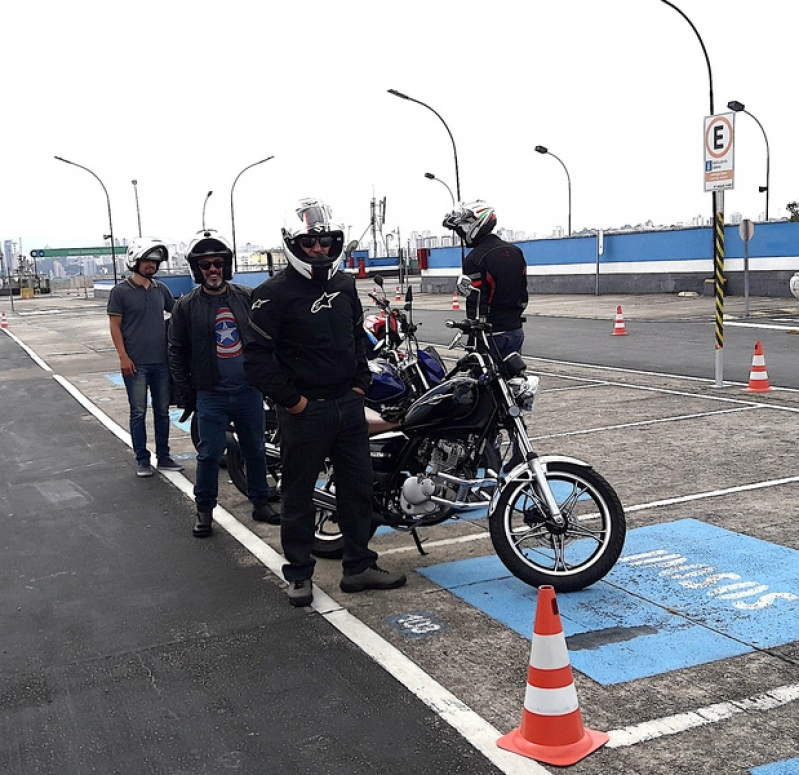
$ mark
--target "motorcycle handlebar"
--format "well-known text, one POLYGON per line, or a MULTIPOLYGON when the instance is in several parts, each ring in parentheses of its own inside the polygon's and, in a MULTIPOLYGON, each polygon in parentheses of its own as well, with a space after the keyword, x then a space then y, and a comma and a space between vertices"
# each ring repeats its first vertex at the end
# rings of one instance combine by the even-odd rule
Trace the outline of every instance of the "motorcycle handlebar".
POLYGON ((445 326, 451 328, 456 328, 465 333, 469 333, 475 331, 482 331, 490 333, 492 329, 492 325, 489 323, 484 321, 468 319, 464 319, 460 321, 448 320, 445 321, 445 326))

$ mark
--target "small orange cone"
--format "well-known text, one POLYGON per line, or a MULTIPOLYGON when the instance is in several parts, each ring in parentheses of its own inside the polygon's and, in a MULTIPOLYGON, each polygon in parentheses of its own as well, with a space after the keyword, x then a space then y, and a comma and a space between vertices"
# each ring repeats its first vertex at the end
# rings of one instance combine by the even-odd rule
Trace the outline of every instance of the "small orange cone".
POLYGON ((617 336, 626 336, 627 334, 626 328, 622 312, 622 308, 619 304, 617 307, 614 328, 612 335, 617 336))
POLYGON ((454 292, 453 295, 452 301, 452 305, 451 309, 454 310, 460 310, 461 308, 460 306, 458 297, 457 292, 454 292))
POLYGON ((2 320, 0 323, 0 329, 6 329, 8 328, 8 324, 6 316, 6 314, 3 310, 2 315, 2 320))
POLYGON ((402 301, 401 286, 396 286, 394 301, 397 302, 402 301))
POLYGON ((758 393, 771 392, 773 389, 769 383, 761 341, 756 341, 754 351, 749 380, 749 385, 746 389, 747 392, 753 392, 758 393))
POLYGON ((542 762, 560 766, 572 765, 608 742, 609 736, 604 733, 584 728, 575 689, 565 640, 553 586, 545 585, 539 588, 531 654, 521 726, 498 740, 497 746, 542 762))

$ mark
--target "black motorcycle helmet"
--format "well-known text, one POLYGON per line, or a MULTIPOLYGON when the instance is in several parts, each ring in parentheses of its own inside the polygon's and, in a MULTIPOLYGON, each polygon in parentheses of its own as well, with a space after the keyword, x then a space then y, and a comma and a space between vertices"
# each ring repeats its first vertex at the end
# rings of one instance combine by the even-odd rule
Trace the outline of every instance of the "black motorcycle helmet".
POLYGON ((205 230, 198 233, 189 246, 186 256, 186 260, 191 269, 195 284, 203 284, 203 275, 199 268, 199 261, 204 258, 220 257, 224 260, 223 278, 226 282, 231 280, 233 275, 233 254, 232 249, 225 239, 212 230, 205 230))

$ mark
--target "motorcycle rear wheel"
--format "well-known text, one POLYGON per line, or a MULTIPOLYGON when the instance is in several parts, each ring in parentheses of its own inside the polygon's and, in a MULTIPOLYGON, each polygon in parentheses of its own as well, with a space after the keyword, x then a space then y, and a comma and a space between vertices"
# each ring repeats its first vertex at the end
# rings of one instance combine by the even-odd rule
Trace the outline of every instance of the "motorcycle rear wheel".
POLYGON ((504 483, 495 506, 489 513, 489 526, 492 543, 499 558, 512 574, 531 586, 551 585, 559 592, 577 591, 596 583, 612 569, 622 551, 626 533, 625 515, 619 497, 609 483, 589 466, 562 461, 551 461, 546 466, 546 477, 566 522, 563 527, 556 526, 546 518, 546 507, 533 479, 511 480, 504 483))

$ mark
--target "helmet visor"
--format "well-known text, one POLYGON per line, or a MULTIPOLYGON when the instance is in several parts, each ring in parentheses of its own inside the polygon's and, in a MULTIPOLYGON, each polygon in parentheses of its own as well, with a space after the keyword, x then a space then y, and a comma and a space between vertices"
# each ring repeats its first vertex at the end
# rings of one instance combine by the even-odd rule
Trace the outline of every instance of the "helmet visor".
POLYGON ((315 231, 326 230, 328 228, 328 217, 326 212, 319 204, 314 204, 298 210, 297 214, 303 222, 308 231, 315 231))

